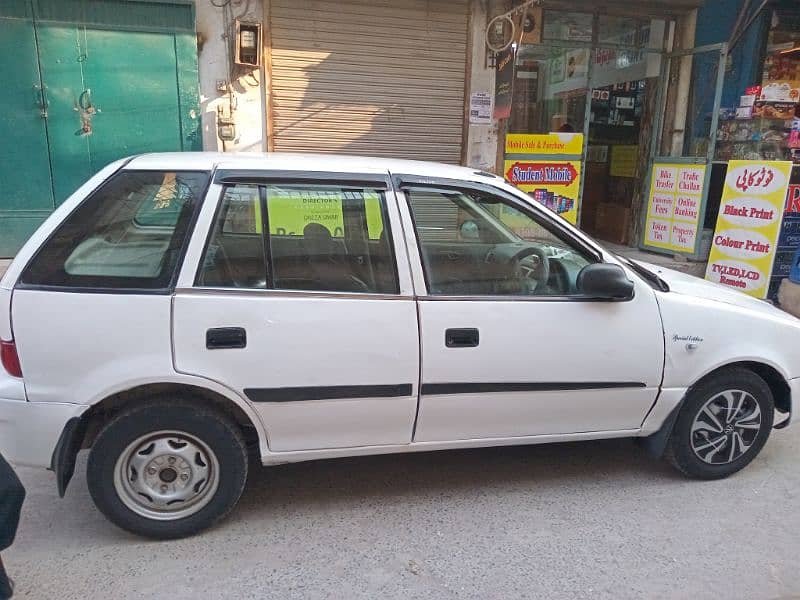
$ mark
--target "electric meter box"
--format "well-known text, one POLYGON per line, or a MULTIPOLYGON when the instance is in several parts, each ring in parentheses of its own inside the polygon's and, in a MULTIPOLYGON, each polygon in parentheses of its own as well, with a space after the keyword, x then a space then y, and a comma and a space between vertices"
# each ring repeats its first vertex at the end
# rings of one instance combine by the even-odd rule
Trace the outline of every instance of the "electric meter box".
POLYGON ((237 19, 236 24, 236 29, 234 55, 234 63, 241 66, 256 68, 261 66, 262 28, 261 23, 245 22, 241 22, 237 19))

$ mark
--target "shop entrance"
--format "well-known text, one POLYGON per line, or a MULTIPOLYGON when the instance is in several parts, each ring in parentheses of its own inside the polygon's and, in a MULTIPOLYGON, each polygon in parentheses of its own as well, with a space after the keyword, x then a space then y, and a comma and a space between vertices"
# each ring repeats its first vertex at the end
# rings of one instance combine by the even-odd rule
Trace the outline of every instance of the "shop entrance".
MULTIPOLYGON (((549 11, 544 9, 541 30, 535 43, 526 44, 524 39, 516 50, 512 107, 507 134, 575 134, 581 137, 577 155, 541 154, 521 158, 512 148, 506 147, 506 166, 517 160, 560 162, 571 161, 580 172, 580 192, 577 225, 602 240, 623 244, 634 243, 631 237, 639 212, 638 208, 649 154, 663 50, 670 26, 667 20, 549 11)), ((557 188, 544 190, 526 190, 535 198, 571 194, 557 188)), ((559 145, 548 137, 547 148, 559 145)))
MULTIPOLYGON (((599 67, 593 76, 588 94, 589 114, 585 125, 587 145, 585 156, 584 181, 580 224, 581 228, 599 239, 618 244, 631 244, 632 221, 638 213, 635 209, 641 188, 652 129, 653 115, 658 86, 658 55, 641 56, 639 67, 615 70, 599 67)), ((599 61, 610 55, 612 60, 619 60, 614 55, 601 49, 596 52, 599 61)))

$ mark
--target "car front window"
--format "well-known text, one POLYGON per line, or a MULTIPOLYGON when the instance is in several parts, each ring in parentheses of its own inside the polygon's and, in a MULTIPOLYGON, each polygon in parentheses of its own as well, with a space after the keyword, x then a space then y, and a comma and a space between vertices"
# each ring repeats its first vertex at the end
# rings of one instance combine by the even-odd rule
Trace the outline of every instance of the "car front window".
POLYGON ((592 261, 536 217, 509 199, 477 190, 436 189, 423 186, 406 190, 417 233, 429 289, 431 295, 487 295, 562 296, 577 295, 577 276, 581 269, 592 261))

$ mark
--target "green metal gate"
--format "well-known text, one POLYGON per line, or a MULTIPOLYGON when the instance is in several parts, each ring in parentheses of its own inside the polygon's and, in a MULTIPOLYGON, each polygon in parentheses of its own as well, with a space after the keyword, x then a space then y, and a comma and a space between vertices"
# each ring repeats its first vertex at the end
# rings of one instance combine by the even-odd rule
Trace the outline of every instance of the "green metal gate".
POLYGON ((5 95, 0 104, 0 174, 3 189, 0 198, 0 257, 12 256, 51 211, 92 174, 113 160, 141 152, 199 150, 201 146, 196 43, 193 6, 189 0, 3 0, 0 4, 0 79, 4 84, 5 95))

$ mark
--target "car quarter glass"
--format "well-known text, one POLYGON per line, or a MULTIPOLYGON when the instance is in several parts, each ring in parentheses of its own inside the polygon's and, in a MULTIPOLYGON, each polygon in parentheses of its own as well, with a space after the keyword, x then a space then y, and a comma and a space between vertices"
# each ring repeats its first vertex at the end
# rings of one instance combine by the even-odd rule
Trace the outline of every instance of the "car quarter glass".
POLYGON ((121 171, 100 187, 70 214, 35 255, 23 273, 20 281, 22 285, 85 289, 164 289, 169 287, 187 239, 193 215, 197 209, 208 180, 208 174, 202 172, 136 171, 121 171))
POLYGON ((398 294, 398 283, 387 218, 385 193, 381 190, 345 185, 298 183, 266 183, 262 184, 238 184, 226 187, 197 281, 199 286, 357 293, 398 294))

